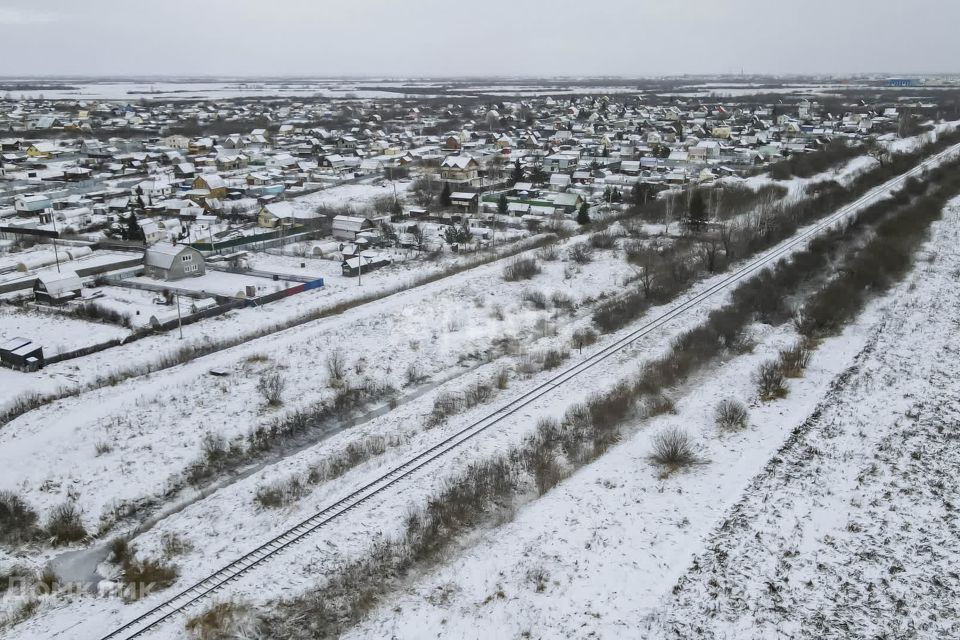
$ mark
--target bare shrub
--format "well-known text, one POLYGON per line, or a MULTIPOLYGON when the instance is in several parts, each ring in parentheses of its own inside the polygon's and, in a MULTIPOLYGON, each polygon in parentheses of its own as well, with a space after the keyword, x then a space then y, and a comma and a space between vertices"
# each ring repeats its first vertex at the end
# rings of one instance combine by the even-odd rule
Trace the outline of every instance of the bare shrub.
POLYGON ((549 244, 538 250, 535 255, 539 260, 547 262, 556 261, 559 257, 559 253, 556 244, 549 244))
POLYGON ((428 426, 436 426, 445 422, 448 416, 453 415, 459 412, 463 401, 459 395, 449 392, 442 392, 435 398, 433 408, 428 418, 427 422, 428 426))
POLYGON ((547 297, 542 291, 534 289, 526 289, 521 294, 521 301, 528 302, 536 309, 542 310, 547 308, 547 297))
POLYGON ((572 297, 562 292, 557 291, 551 294, 550 301, 556 309, 573 310, 575 305, 572 297))
POLYGON ((541 593, 545 590, 549 580, 549 574, 541 565, 530 569, 527 573, 527 578, 534 586, 536 592, 541 593))
POLYGON ((529 447, 524 450, 524 463, 533 478, 538 494, 542 496, 561 481, 564 475, 562 468, 557 460, 550 442, 542 439, 531 443, 529 447))
POLYGON ((24 501, 22 497, 10 491, 0 491, 0 542, 13 544, 34 538, 40 532, 37 526, 38 514, 24 501))
POLYGON ((285 506, 286 502, 284 488, 283 484, 278 482, 258 487, 254 497, 254 503, 261 508, 278 508, 285 506))
POLYGON ((279 372, 266 372, 260 376, 257 389, 269 406, 279 406, 283 402, 282 398, 286 383, 284 379, 279 372))
POLYGON ((590 328, 577 329, 572 335, 571 340, 573 347, 578 349, 596 343, 598 336, 597 332, 590 328))
POLYGON ((282 480, 259 486, 256 491, 254 498, 255 504, 262 508, 277 508, 291 504, 304 496, 307 492, 305 484, 299 476, 292 476, 286 480, 282 480))
POLYGON ((472 407, 486 402, 492 397, 493 393, 491 387, 485 384, 477 383, 466 390, 464 394, 464 400, 467 407, 472 407))
POLYGON ((218 433, 207 433, 202 438, 201 443, 202 457, 209 463, 216 466, 223 462, 227 457, 229 449, 228 443, 223 435, 218 433))
POLYGON ((589 238, 589 242, 590 246, 596 249, 612 249, 616 247, 616 237, 608 230, 604 230, 593 234, 589 238))
POLYGON ((662 393, 657 393, 645 399, 643 406, 644 415, 649 418, 665 414, 676 414, 676 409, 674 401, 669 397, 662 393))
POLYGON ((785 376, 791 378, 796 378, 801 377, 808 364, 810 354, 810 350, 806 341, 802 340, 791 347, 780 352, 779 357, 780 368, 785 376))
POLYGON ((699 461, 695 447, 689 435, 684 431, 675 427, 670 427, 653 436, 653 446, 650 458, 653 463, 674 469, 689 466, 699 461))
POLYGON ((720 401, 715 410, 715 421, 718 428, 726 430, 745 428, 747 424, 748 416, 748 411, 746 406, 741 402, 737 400, 728 398, 720 401))
POLYGON ((496 389, 501 390, 507 389, 509 382, 509 368, 503 367, 497 371, 493 379, 493 384, 496 389))
POLYGON ((34 570, 25 566, 15 565, 6 569, 0 569, 0 598, 11 588, 19 584, 25 585, 29 585, 31 581, 36 579, 36 574, 34 570))
POLYGON ((73 502, 66 502, 52 509, 46 524, 45 530, 55 544, 66 544, 82 540, 87 537, 87 533, 81 521, 80 512, 73 502))
POLYGON ((405 379, 407 386, 411 386, 416 385, 424 381, 426 378, 419 366, 416 362, 411 362, 407 367, 405 371, 405 379))
POLYGON ((346 365, 343 353, 339 349, 331 352, 326 359, 326 366, 329 377, 332 381, 339 381, 343 379, 346 373, 346 365))
POLYGON ((161 535, 161 548, 165 557, 170 558, 186 554, 193 550, 193 545, 188 541, 183 539, 180 535, 175 532, 166 532, 161 535))
POLYGON ((768 361, 761 365, 755 377, 760 399, 764 401, 769 401, 787 396, 787 389, 785 385, 785 377, 779 361, 768 361))
POLYGON ((203 612, 189 619, 184 627, 194 640, 230 640, 259 637, 247 632, 256 627, 257 623, 248 606, 235 603, 216 603, 203 612))
POLYGON ((78 318, 97 321, 114 324, 124 327, 130 327, 131 319, 129 314, 123 313, 117 311, 100 305, 91 301, 72 307, 71 313, 78 318))
POLYGON ((53 567, 48 564, 42 568, 39 576, 38 583, 44 587, 45 587, 48 593, 52 593, 57 588, 60 583, 60 579, 53 567))
POLYGON ((105 454, 110 453, 113 449, 112 445, 108 442, 104 441, 98 441, 95 445, 95 453, 98 457, 105 454))
POLYGON ((593 258, 593 249, 588 243, 576 243, 568 251, 568 258, 572 261, 578 264, 586 264, 591 262, 593 258))
POLYGON ((107 559, 114 564, 121 565, 127 561, 132 557, 133 550, 128 541, 125 537, 119 536, 111 540, 108 547, 110 554, 107 559))
POLYGON ((160 561, 151 559, 139 560, 131 557, 122 564, 122 579, 126 587, 124 591, 124 598, 128 601, 136 601, 148 595, 153 591, 169 587, 177 579, 178 571, 175 566, 165 564, 160 561))
POLYGON ((556 349, 549 349, 543 353, 542 366, 543 370, 550 370, 559 367, 568 356, 566 352, 556 349))
POLYGON ((503 280, 510 281, 529 280, 541 272, 541 270, 536 260, 532 258, 516 258, 503 269, 503 280))

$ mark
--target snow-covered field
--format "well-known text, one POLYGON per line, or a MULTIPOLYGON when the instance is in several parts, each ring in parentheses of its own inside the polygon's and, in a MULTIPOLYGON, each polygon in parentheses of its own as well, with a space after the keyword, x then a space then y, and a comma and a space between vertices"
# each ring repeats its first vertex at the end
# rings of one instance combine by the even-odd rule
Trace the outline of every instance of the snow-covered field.
MULTIPOLYGON (((198 576, 221 565, 227 559, 286 528, 352 487, 359 485, 389 465, 443 437, 446 426, 425 432, 409 429, 422 424, 433 397, 430 393, 364 425, 362 432, 347 434, 299 453, 228 486, 164 520, 159 527, 138 538, 138 548, 151 555, 159 554, 163 534, 176 534, 198 550, 177 559, 185 576, 198 576), (318 487, 307 498, 266 518, 260 517, 252 497, 263 482, 283 478, 304 468, 348 439, 371 433, 399 435, 404 442, 371 464, 362 465, 341 478, 318 487), (245 526, 239 531, 232 523, 242 513, 245 526)), ((409 502, 443 484, 444 478, 476 457, 492 455, 516 442, 535 425, 537 415, 559 415, 569 404, 609 387, 610 381, 628 376, 635 371, 640 360, 660 353, 669 343, 668 335, 701 321, 710 308, 705 308, 623 352, 610 365, 606 375, 581 381, 576 389, 568 389, 561 400, 553 396, 538 401, 444 463, 444 472, 400 488, 396 500, 377 503, 357 512, 357 519, 342 523, 323 540, 277 559, 270 565, 269 576, 284 575, 281 586, 271 577, 269 587, 255 574, 235 586, 240 598, 261 601, 278 595, 299 593, 317 580, 318 572, 331 567, 331 560, 356 554, 371 544, 370 531, 388 534, 402 518, 409 502)), ((69 626, 78 623, 91 633, 108 628, 133 612, 103 609, 105 602, 87 601, 54 615, 55 625, 69 626)), ((782 346, 791 336, 759 332, 764 350, 782 346)), ((765 450, 774 450, 780 443, 785 430, 764 439, 765 450)), ((741 368, 739 387, 743 391, 749 383, 749 374, 741 368)), ((722 393, 730 393, 737 386, 726 384, 722 393)), ((722 304, 724 297, 720 295, 710 306, 722 304)), ((740 483, 749 478, 749 470, 744 470, 740 483)), ((739 455, 735 449, 727 455, 732 459, 739 455)), ((461 420, 470 421, 470 414, 464 414, 461 420)), ((709 401, 714 401, 718 392, 713 392, 709 401)), ((829 362, 822 366, 830 373, 829 362)), ((653 473, 644 466, 643 473, 653 473)))
POLYGON ((934 262, 921 264, 908 280, 873 305, 841 335, 821 343, 803 379, 792 381, 788 398, 768 404, 752 403, 749 429, 735 434, 717 433, 711 413, 721 397, 752 398, 751 374, 759 363, 793 340, 791 327, 753 334, 760 341, 755 352, 706 373, 690 385, 695 390, 677 403, 677 414, 657 418, 602 458, 520 512, 512 523, 485 533, 453 561, 412 584, 406 592, 385 603, 348 637, 471 637, 628 637, 731 638, 820 637, 844 628, 844 637, 875 637, 893 631, 897 637, 916 629, 924 637, 955 637, 958 631, 957 599, 960 583, 952 569, 960 552, 950 496, 957 493, 955 474, 946 471, 960 462, 956 448, 950 444, 960 407, 957 403, 960 293, 951 283, 960 266, 958 208, 938 227, 928 252, 934 262), (694 432, 707 463, 662 480, 648 462, 652 435, 671 424, 694 432), (797 428, 810 429, 781 452, 782 464, 766 464, 797 428), (835 388, 834 380, 852 364, 854 372, 835 388), (685 573, 678 597, 671 589, 685 573), (746 486, 747 495, 728 516, 746 486), (806 421, 819 404, 820 414, 806 421))
MULTIPOLYGON (((289 200, 295 211, 302 213, 312 213, 317 207, 322 206, 334 208, 347 207, 354 209, 359 212, 370 206, 379 198, 393 198, 395 192, 400 199, 411 188, 412 182, 408 180, 400 180, 393 182, 383 180, 376 183, 365 182, 354 184, 341 185, 289 200)), ((377 214, 381 215, 386 212, 378 211, 377 214)))
MULTIPOLYGON (((834 385, 837 374, 877 356, 887 336, 908 342, 903 332, 910 331, 915 358, 903 357, 901 394, 916 396, 929 359, 951 362, 955 347, 946 334, 960 321, 959 296, 939 296, 960 270, 955 211, 937 226, 929 260, 888 296, 876 302, 840 336, 822 342, 803 379, 791 381, 788 398, 764 405, 754 400, 751 375, 762 362, 796 339, 792 327, 753 326, 756 350, 717 365, 677 391, 677 412, 628 429, 622 443, 501 525, 465 542, 456 558, 414 580, 374 611, 350 637, 664 637, 681 623, 687 636, 764 637, 784 624, 774 604, 745 620, 740 599, 731 596, 726 609, 705 604, 704 591, 716 590, 714 581, 751 574, 741 588, 757 602, 784 570, 779 562, 749 564, 771 546, 756 546, 754 533, 785 536, 796 529, 797 503, 835 529, 841 526, 834 494, 810 492, 814 471, 797 484, 764 480, 768 461, 820 405, 830 410, 850 387, 834 385), (647 462, 652 434, 674 424, 694 433, 705 463, 663 479, 647 462), (751 402, 750 427, 740 433, 718 433, 711 416, 718 399, 733 396, 751 402), (741 552, 740 564, 731 569, 713 552, 730 544, 741 552), (924 318, 937 312, 937 340, 923 342, 924 318), (718 528, 736 504, 737 525, 718 528)), ((400 389, 399 404, 392 410, 227 481, 214 492, 163 519, 135 541, 142 554, 160 557, 164 536, 174 534, 189 545, 175 560, 184 585, 211 571, 490 410, 480 406, 439 427, 425 428, 425 417, 439 395, 491 377, 503 365, 519 370, 524 354, 496 349, 498 339, 513 337, 526 352, 569 346, 571 331, 589 323, 585 311, 539 310, 522 300, 527 289, 563 294, 579 304, 616 291, 633 271, 618 252, 603 251, 590 264, 575 266, 569 261, 542 262, 543 272, 529 282, 503 282, 501 260, 336 315, 282 331, 165 371, 59 401, 25 415, 0 430, 0 489, 13 489, 44 513, 69 495, 78 501, 90 530, 121 502, 153 497, 163 501, 184 467, 199 456, 203 435, 242 436, 254 426, 333 395, 325 363, 331 352, 344 353, 350 379, 368 375, 400 389), (305 472, 313 463, 370 435, 388 436, 396 443, 382 455, 312 489, 291 506, 265 512, 253 500, 259 486, 305 472), (278 371, 287 382, 282 408, 268 408, 255 389, 261 373, 278 371), (421 389, 404 378, 412 366, 438 384, 421 389), (206 375, 212 367, 227 373, 224 378, 206 375)), ((663 352, 676 332, 695 325, 726 300, 726 293, 612 357, 602 373, 530 404, 442 462, 431 473, 402 484, 387 498, 368 503, 325 533, 236 582, 230 589, 237 599, 260 604, 309 590, 340 560, 362 554, 377 538, 396 532, 410 504, 419 503, 470 462, 508 449, 533 429, 539 417, 553 415, 635 373, 640 363, 663 352)), ((47 601, 34 618, 11 630, 10 638, 97 636, 170 594, 158 594, 129 607, 110 597, 47 601)), ((874 377, 862 383, 837 422, 848 424, 865 396, 889 385, 883 374, 889 362, 878 359, 874 377)), ((512 377, 506 395, 516 394, 550 374, 512 377)), ((819 559, 837 550, 813 530, 801 538, 808 548, 830 547, 819 559)), ((882 420, 884 411, 913 411, 914 403, 882 403, 869 416, 882 420)), ((242 327, 248 315, 217 318, 224 334, 242 327)), ((832 469, 841 487, 854 444, 832 469)), ((803 447, 794 466, 820 463, 803 447)), ((175 624, 148 637, 182 637, 175 624)), ((840 178, 862 169, 856 159, 838 172, 840 178)), ((789 589, 797 589, 808 572, 790 578, 789 589)), ((696 285, 700 291, 724 276, 716 276, 696 285)), ((913 510, 913 523, 931 510, 913 510)), ((374 279, 374 289, 391 281, 374 279)))
POLYGON ((875 338, 837 389, 763 472, 747 486, 744 496, 707 539, 680 582, 676 594, 664 597, 651 628, 670 637, 729 638, 733 637, 858 638, 896 637, 951 638, 960 636, 960 579, 956 571, 960 546, 955 512, 960 454, 956 444, 960 404, 960 332, 960 297, 955 278, 960 269, 960 210, 955 206, 937 226, 925 258, 907 281, 873 309, 875 338))
MULTIPOLYGON (((184 340, 180 341, 175 333, 159 334, 75 361, 60 363, 30 374, 0 368, 0 385, 10 394, 0 397, 0 407, 19 395, 29 392, 48 392, 78 384, 90 384, 106 374, 125 370, 138 363, 154 361, 186 344, 201 344, 214 340, 246 335, 259 328, 269 327, 292 321, 305 315, 355 299, 416 286, 418 278, 437 273, 470 260, 476 256, 451 254, 448 250, 438 261, 426 263, 408 252, 397 256, 394 264, 363 276, 361 287, 356 279, 343 277, 338 263, 319 260, 306 260, 311 269, 317 269, 325 280, 324 287, 279 300, 264 306, 236 310, 209 320, 183 327, 184 340)), ((66 344, 75 339, 77 332, 62 332, 58 324, 55 332, 43 334, 46 339, 66 344)), ((235 295, 249 279, 234 279, 233 284, 222 291, 227 295, 235 295)), ((255 253, 250 261, 258 268, 261 258, 267 271, 275 256, 260 257, 255 253)), ((267 294, 279 283, 264 283, 267 294)), ((177 285, 189 285, 194 279, 178 281, 177 285)), ((510 250, 509 245, 499 245, 496 251, 510 250)), ((295 260, 297 267, 302 260, 295 260)))
MULTIPOLYGON (((44 348, 44 355, 49 356, 102 342, 115 338, 120 338, 129 334, 129 330, 117 325, 88 321, 67 316, 57 311, 42 311, 32 308, 22 308, 5 305, 0 305, 0 345, 13 337, 23 337, 40 342, 44 348)), ((7 374, 0 379, 7 377, 11 379, 27 375, 7 369, 0 369, 7 374)), ((12 392, 11 388, 6 388, 4 393, 12 392)))
POLYGON ((603 291, 613 292, 632 271, 622 257, 600 251, 593 263, 574 269, 566 262, 543 263, 543 273, 528 282, 503 282, 503 263, 493 263, 357 309, 250 342, 163 373, 88 392, 33 411, 0 430, 0 463, 9 470, 0 479, 0 488, 15 489, 42 512, 62 501, 68 491, 76 497, 89 527, 95 529, 101 515, 112 513, 121 502, 162 495, 186 465, 201 456, 200 444, 205 434, 219 434, 229 439, 275 419, 279 415, 333 396, 324 364, 329 355, 341 351, 355 380, 368 375, 402 390, 411 365, 425 376, 445 377, 494 351, 496 338, 513 337, 532 345, 538 332, 545 333, 569 322, 572 317, 534 309, 520 299, 527 289, 564 293, 576 304, 603 291), (283 411, 266 408, 256 386, 264 371, 280 371, 287 382, 283 411), (211 368, 227 370, 230 377, 220 379, 206 375, 211 368), (111 452, 97 456, 92 454, 100 443, 110 444, 111 452), (122 477, 126 479, 105 492, 100 488, 122 477))

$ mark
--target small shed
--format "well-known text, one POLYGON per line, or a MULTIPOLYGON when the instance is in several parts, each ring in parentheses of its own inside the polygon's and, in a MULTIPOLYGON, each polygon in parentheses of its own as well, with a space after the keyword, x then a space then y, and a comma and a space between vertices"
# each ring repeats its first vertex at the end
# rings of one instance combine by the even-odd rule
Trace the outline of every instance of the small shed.
POLYGON ((478 199, 478 194, 469 192, 454 192, 450 194, 450 202, 452 206, 468 210, 476 207, 478 199))
POLYGON ((39 275, 34 285, 35 301, 50 304, 60 304, 81 296, 82 284, 78 275, 74 271, 64 270, 60 272, 44 272, 39 275))
POLYGON ((342 215, 338 215, 333 218, 332 225, 332 234, 335 239, 341 240, 352 241, 356 239, 358 233, 375 229, 374 223, 369 218, 342 215))
POLYGON ((22 337, 16 337, 8 340, 0 346, 0 364, 13 368, 32 371, 43 367, 43 357, 42 346, 22 337))
POLYGON ((360 272, 365 273, 391 264, 391 259, 376 255, 362 255, 344 261, 342 264, 342 272, 344 276, 357 276, 360 272))

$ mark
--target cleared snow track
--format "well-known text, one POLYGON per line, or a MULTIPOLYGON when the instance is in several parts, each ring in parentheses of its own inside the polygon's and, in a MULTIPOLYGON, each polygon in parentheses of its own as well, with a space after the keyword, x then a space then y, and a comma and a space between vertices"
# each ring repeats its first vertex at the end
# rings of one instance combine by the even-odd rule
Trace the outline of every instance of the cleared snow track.
POLYGON ((581 375, 672 320, 692 310, 713 296, 745 279, 789 253, 857 210, 884 196, 887 192, 960 151, 959 144, 930 157, 911 170, 871 190, 865 195, 741 267, 700 293, 678 302, 665 312, 619 337, 548 379, 524 392, 483 417, 421 452, 294 526, 104 636, 100 640, 131 639, 139 637, 222 591, 229 584, 288 548, 302 541, 335 520, 390 489, 394 485, 448 454, 509 416, 581 375))

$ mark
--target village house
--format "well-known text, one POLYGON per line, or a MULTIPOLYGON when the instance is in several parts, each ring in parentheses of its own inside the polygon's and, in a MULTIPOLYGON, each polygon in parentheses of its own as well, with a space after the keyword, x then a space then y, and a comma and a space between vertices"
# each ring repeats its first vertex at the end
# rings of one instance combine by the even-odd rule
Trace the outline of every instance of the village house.
POLYGON ((27 147, 26 152, 27 157, 31 158, 48 159, 59 153, 57 146, 51 142, 37 142, 27 147))
POLYGON ((187 150, 190 145, 190 139, 184 135, 175 134, 163 138, 160 140, 160 144, 169 148, 181 150, 187 150))
POLYGON ((479 171, 479 163, 471 157, 460 155, 453 155, 445 157, 440 166, 441 178, 444 181, 456 186, 472 186, 479 183, 478 173, 479 171))
POLYGON ((347 241, 355 241, 358 234, 365 232, 375 230, 375 225, 371 219, 361 217, 338 215, 333 218, 332 225, 332 234, 335 239, 347 241))
POLYGON ((171 281, 193 276, 200 276, 205 274, 205 264, 203 256, 199 251, 188 245, 174 245, 166 243, 158 243, 145 250, 143 263, 147 274, 152 277, 164 280, 171 281))
POLYGON ((293 206, 288 202, 275 202, 263 205, 258 214, 257 221, 259 226, 268 229, 273 229, 285 224, 291 224, 296 218, 293 206))
POLYGON ((82 286, 81 280, 74 271, 63 270, 59 271, 45 271, 39 274, 33 288, 35 299, 39 303, 58 305, 81 296, 82 286))
POLYGON ((14 208, 17 213, 23 215, 42 215, 51 211, 53 206, 51 200, 48 196, 36 194, 37 195, 25 195, 17 196, 14 201, 14 208))
POLYGON ((194 190, 205 190, 208 197, 213 198, 222 199, 227 196, 227 185, 223 178, 216 174, 203 174, 196 177, 191 185, 194 190))

